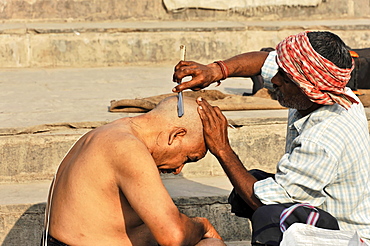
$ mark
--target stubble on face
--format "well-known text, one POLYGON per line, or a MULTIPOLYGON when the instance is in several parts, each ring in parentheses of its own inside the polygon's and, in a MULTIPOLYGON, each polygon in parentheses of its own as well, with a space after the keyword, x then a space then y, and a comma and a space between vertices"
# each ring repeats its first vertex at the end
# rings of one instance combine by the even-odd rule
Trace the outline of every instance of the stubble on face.
POLYGON ((302 93, 304 92, 299 93, 291 94, 288 96, 284 95, 278 87, 276 88, 275 89, 275 94, 279 103, 283 106, 289 108, 300 110, 305 110, 309 109, 312 105, 312 102, 302 93))

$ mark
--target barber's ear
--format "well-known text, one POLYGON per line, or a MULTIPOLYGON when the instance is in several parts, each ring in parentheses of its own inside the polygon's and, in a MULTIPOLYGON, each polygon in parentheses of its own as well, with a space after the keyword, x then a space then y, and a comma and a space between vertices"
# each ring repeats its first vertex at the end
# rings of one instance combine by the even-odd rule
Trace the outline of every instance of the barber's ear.
POLYGON ((171 145, 174 141, 175 140, 180 138, 186 135, 187 131, 186 128, 180 127, 176 127, 174 128, 170 131, 170 133, 168 143, 168 145, 171 145))

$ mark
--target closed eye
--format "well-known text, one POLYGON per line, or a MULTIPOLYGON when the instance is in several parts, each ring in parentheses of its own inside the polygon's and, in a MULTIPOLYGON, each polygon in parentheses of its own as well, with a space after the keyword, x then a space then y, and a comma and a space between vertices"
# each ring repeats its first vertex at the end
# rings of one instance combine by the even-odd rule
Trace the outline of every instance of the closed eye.
POLYGON ((187 156, 187 159, 185 163, 195 162, 199 160, 198 157, 194 156, 196 157, 191 157, 187 156))

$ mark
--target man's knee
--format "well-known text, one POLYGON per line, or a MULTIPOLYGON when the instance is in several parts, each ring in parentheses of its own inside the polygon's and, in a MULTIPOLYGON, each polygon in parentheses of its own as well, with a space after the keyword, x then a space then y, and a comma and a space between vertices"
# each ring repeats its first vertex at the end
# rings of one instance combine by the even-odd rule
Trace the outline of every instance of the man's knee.
POLYGON ((214 238, 207 238, 202 240, 197 244, 195 245, 197 246, 226 246, 226 244, 221 240, 214 238))
MULTIPOLYGON (((252 222, 252 243, 259 242, 269 245, 278 245, 282 238, 282 233, 280 229, 280 216, 284 209, 291 207, 295 203, 284 203, 286 204, 281 204, 265 205, 258 208, 254 213, 251 220, 252 222)), ((295 209, 285 220, 284 224, 287 228, 291 225, 295 223, 306 223, 308 217, 312 211, 312 209, 301 206, 295 209)), ((320 209, 316 208, 319 214, 319 218, 316 224, 317 227, 322 228, 334 230, 338 230, 339 226, 337 220, 331 215, 327 212, 320 209)))
POLYGON ((260 222, 271 224, 276 224, 278 225, 280 221, 280 215, 281 213, 286 207, 278 205, 265 205, 260 207, 254 212, 254 213, 251 219, 253 224, 253 221, 260 222))

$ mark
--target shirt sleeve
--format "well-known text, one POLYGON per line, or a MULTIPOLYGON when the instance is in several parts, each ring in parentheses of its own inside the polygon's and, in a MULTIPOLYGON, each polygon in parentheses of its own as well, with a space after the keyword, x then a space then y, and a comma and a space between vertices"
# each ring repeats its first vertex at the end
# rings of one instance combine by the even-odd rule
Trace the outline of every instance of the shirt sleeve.
POLYGON ((327 194, 325 188, 335 176, 337 172, 337 161, 330 155, 318 144, 313 141, 303 141, 290 153, 286 153, 281 159, 278 164, 278 171, 274 179, 270 178, 264 180, 258 181, 254 184, 254 191, 256 196, 260 199, 262 203, 267 205, 270 204, 296 202, 307 202, 314 206, 320 206, 326 199, 327 194))
POLYGON ((265 61, 261 69, 261 75, 263 79, 264 83, 264 87, 268 89, 273 90, 273 85, 271 81, 271 80, 277 73, 279 68, 277 63, 276 60, 276 55, 277 55, 276 51, 271 51, 265 61))

